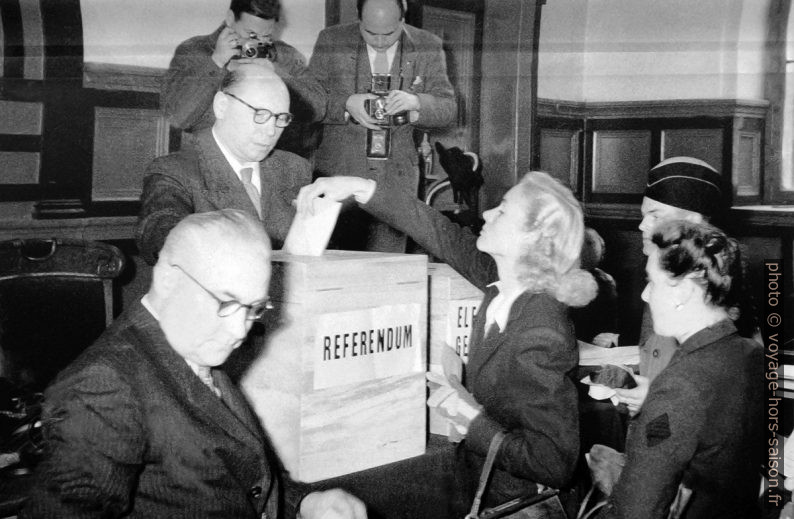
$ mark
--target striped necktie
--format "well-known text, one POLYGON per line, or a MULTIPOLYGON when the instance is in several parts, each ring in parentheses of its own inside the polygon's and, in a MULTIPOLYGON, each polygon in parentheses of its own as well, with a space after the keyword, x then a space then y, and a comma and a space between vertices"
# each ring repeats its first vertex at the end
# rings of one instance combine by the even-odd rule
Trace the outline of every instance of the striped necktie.
POLYGON ((250 167, 240 169, 240 177, 244 187, 251 201, 255 208, 260 220, 262 216, 261 211, 261 202, 259 193, 252 182, 252 177, 253 169, 250 167))

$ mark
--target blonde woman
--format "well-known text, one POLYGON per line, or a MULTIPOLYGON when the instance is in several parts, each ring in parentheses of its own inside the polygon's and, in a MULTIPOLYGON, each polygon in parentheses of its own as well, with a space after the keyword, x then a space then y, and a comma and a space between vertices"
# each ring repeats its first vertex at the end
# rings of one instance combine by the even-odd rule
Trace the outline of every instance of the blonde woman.
POLYGON ((525 494, 539 484, 559 488, 566 486, 572 478, 579 451, 577 392, 570 374, 577 366, 578 358, 574 329, 568 315, 568 306, 583 306, 595 296, 596 284, 590 275, 578 268, 584 233, 582 210, 570 191, 544 172, 530 172, 507 192, 499 205, 483 214, 485 222, 479 237, 455 224, 399 187, 393 176, 385 175, 378 181, 349 177, 322 178, 302 189, 298 199, 298 211, 310 211, 314 197, 323 197, 340 201, 352 196, 367 212, 412 237, 423 248, 444 261, 486 293, 474 322, 464 387, 455 379, 446 382, 456 391, 455 408, 442 409, 464 437, 459 450, 462 507, 469 507, 491 439, 500 431, 508 433, 499 451, 485 503, 488 507, 525 494))

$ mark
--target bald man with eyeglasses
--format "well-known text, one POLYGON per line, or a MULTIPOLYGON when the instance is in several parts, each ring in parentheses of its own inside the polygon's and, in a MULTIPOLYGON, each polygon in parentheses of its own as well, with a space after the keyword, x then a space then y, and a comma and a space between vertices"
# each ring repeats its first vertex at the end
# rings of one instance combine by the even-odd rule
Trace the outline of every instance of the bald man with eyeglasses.
POLYGON ((188 214, 231 208, 245 211, 258 219, 276 248, 281 247, 295 213, 292 203, 301 187, 311 182, 312 174, 310 163, 295 154, 275 148, 281 134, 292 121, 289 92, 271 64, 266 62, 236 65, 227 73, 213 99, 214 125, 200 131, 177 152, 155 159, 149 166, 145 175, 136 238, 139 250, 147 263, 154 264, 168 232, 188 214))
POLYGON ((61 374, 46 391, 43 412, 45 456, 37 468, 33 489, 22 517, 238 518, 261 518, 301 517, 305 519, 366 519, 366 509, 360 500, 338 489, 314 493, 281 473, 279 461, 243 395, 219 366, 242 344, 253 323, 268 309, 271 248, 261 224, 249 213, 233 209, 189 215, 169 233, 154 269, 151 289, 61 374))

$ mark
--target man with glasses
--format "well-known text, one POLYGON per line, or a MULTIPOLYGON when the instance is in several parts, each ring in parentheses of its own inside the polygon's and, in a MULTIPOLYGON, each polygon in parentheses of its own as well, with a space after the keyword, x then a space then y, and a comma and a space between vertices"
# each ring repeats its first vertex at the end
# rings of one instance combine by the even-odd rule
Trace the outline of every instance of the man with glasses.
POLYGON ((196 133, 194 142, 175 153, 154 159, 145 176, 141 201, 142 205, 136 236, 139 249, 144 259, 150 264, 154 264, 167 234, 179 221, 189 214, 225 208, 241 209, 258 218, 276 246, 280 247, 285 238, 295 212, 292 203, 301 187, 311 182, 312 174, 309 162, 289 152, 274 149, 284 128, 290 124, 293 115, 289 112, 289 95, 283 81, 268 67, 255 63, 241 65, 228 73, 212 101, 216 119, 212 127, 196 133))
MULTIPOLYGON (((223 23, 211 34, 193 37, 181 43, 176 50, 162 84, 161 104, 170 118, 171 125, 184 130, 188 141, 201 130, 211 127, 214 121, 213 98, 227 70, 241 63, 255 61, 269 64, 286 83, 292 100, 291 111, 297 116, 299 123, 318 120, 324 115, 325 103, 321 87, 307 76, 305 59, 295 48, 275 38, 281 11, 279 0, 232 0, 223 23)), ((279 147, 308 157, 311 138, 309 124, 294 124, 280 141, 279 147)))
POLYGON ((309 493, 306 487, 282 477, 275 454, 244 396, 219 367, 244 340, 252 324, 268 307, 271 249, 261 224, 248 213, 231 209, 186 216, 169 234, 154 270, 151 289, 61 374, 46 392, 43 416, 46 455, 37 468, 34 486, 23 517, 83 517, 198 518, 207 517, 262 518, 295 517, 298 511, 304 519, 335 518, 366 519, 365 506, 356 498, 340 490, 309 493))

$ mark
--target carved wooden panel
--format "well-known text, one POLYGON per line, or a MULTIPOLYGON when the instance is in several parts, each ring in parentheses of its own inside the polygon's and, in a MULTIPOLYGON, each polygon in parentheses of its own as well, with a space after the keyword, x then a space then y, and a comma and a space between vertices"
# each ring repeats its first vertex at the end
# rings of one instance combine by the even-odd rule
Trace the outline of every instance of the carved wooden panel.
POLYGON ((661 160, 678 156, 687 156, 703 160, 719 172, 722 172, 723 152, 724 148, 723 135, 723 130, 718 128, 709 129, 672 129, 662 131, 661 142, 661 160))
POLYGON ((441 38, 447 51, 447 62, 448 74, 458 96, 458 126, 466 126, 471 120, 471 113, 474 94, 474 55, 475 27, 476 17, 475 13, 459 11, 429 6, 424 6, 422 11, 423 21, 423 28, 435 34, 441 38))
POLYGON ((92 201, 129 200, 137 200, 141 194, 143 174, 148 164, 156 157, 168 152, 168 127, 165 118, 159 110, 106 108, 97 107, 95 111, 94 151, 93 162, 92 201))
POLYGON ((2 184, 12 184, 16 185, 33 184, 38 183, 39 179, 40 163, 40 154, 35 152, 12 152, 0 151, 0 175, 2 178, 2 184))
POLYGON ((736 191, 736 196, 759 196, 761 193, 760 170, 761 164, 761 134, 758 132, 744 132, 740 131, 738 134, 738 141, 735 145, 734 161, 733 168, 733 181, 736 191))
POLYGON ((19 135, 41 135, 42 129, 43 103, 20 102, 0 100, 0 134, 19 135))
POLYGON ((593 151, 592 194, 643 194, 647 179, 647 173, 649 168, 651 148, 651 132, 644 130, 602 130, 593 132, 593 151))
POLYGON ((579 130, 557 129, 540 129, 540 169, 550 174, 564 184, 569 186, 576 193, 579 188, 578 176, 579 166, 578 158, 580 134, 579 130))

